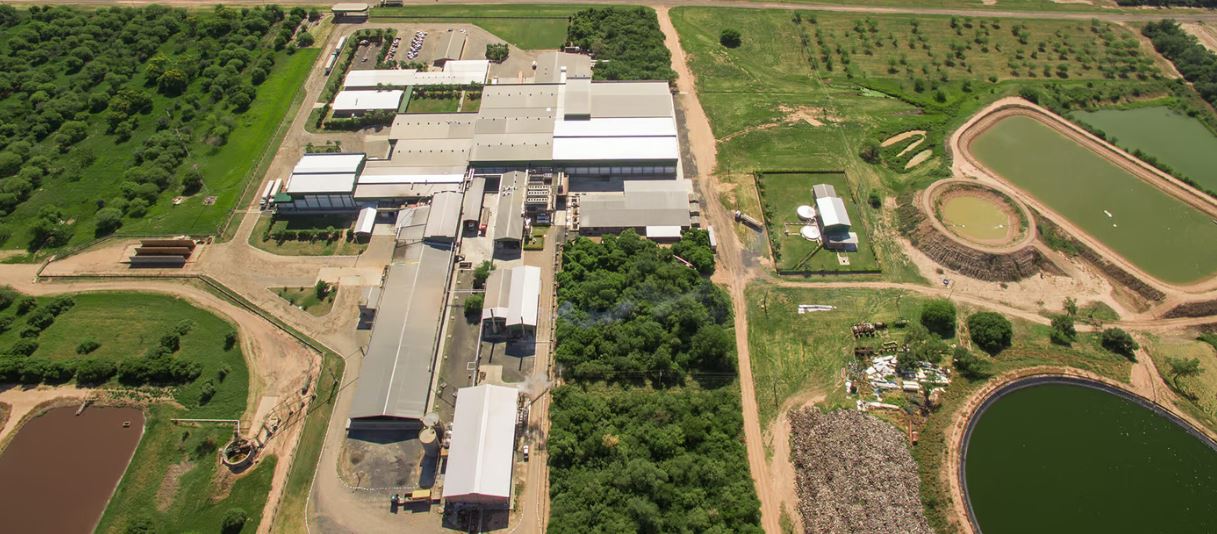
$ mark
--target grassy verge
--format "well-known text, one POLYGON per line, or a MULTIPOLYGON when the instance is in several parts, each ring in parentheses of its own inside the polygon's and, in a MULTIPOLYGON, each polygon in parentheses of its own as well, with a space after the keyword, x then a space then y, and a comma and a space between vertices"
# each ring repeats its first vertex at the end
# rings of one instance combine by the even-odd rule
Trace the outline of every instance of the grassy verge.
POLYGON ((332 309, 336 292, 331 290, 324 298, 319 298, 314 288, 285 288, 275 288, 274 291, 277 295, 297 307, 315 316, 323 316, 328 314, 332 309))
POLYGON ((460 98, 458 94, 457 96, 444 98, 412 97, 409 101, 405 113, 449 113, 458 112, 460 105, 460 98))
POLYGON ((1146 348, 1164 382, 1183 398, 1183 402, 1178 403, 1179 407, 1212 429, 1217 430, 1217 349, 1207 343, 1193 339, 1170 336, 1159 336, 1149 335, 1146 348), (1200 372, 1195 376, 1173 376, 1168 359, 1193 359, 1199 360, 1200 372))
POLYGON ((252 246, 278 255, 301 256, 360 255, 367 247, 366 243, 348 239, 352 218, 344 216, 312 216, 294 217, 276 220, 270 214, 263 214, 250 235, 249 242, 252 246), (281 230, 310 232, 318 230, 326 230, 333 227, 337 237, 331 236, 320 237, 313 235, 274 238, 275 233, 281 230))

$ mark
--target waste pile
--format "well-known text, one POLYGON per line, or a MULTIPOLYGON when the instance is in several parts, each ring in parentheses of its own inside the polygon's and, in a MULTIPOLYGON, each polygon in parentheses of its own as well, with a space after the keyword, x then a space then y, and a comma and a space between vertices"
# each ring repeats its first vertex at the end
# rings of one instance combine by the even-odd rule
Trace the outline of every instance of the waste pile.
POLYGON ((923 514, 917 470, 903 433, 891 425, 865 413, 847 410, 824 413, 812 408, 793 412, 789 415, 792 429, 792 461, 796 470, 800 511, 806 532, 827 533, 895 532, 917 534, 931 532, 923 514))

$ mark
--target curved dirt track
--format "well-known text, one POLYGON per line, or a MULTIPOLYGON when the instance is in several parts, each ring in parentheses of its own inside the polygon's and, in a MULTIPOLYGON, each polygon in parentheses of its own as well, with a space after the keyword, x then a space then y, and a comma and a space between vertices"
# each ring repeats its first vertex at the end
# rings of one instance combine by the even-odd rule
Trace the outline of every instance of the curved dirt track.
POLYGON ((953 172, 959 176, 972 176, 987 184, 1000 186, 1020 202, 1034 208, 1045 217, 1109 261, 1168 295, 1195 295, 1217 291, 1217 276, 1193 284, 1183 285, 1169 284, 1145 272, 1044 204, 983 165, 969 149, 976 137, 1001 120, 1013 116, 1025 116, 1037 120, 1137 177, 1210 216, 1217 218, 1217 201, 1196 189, 1145 163, 1119 148, 1097 137, 1047 109, 1019 97, 1007 97, 994 102, 973 116, 949 137, 950 150, 957 155, 953 162, 953 172))

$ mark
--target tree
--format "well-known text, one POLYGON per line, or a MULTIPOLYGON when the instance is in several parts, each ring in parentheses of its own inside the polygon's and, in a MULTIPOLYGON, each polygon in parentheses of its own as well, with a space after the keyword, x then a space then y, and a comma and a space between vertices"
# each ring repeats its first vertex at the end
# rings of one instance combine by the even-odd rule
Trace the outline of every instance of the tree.
POLYGON ((20 339, 11 346, 8 352, 8 354, 29 356, 38 349, 38 343, 32 339, 20 339))
POLYGON ((95 222, 96 226, 95 235, 100 236, 112 233, 118 229, 122 223, 122 211, 113 207, 106 207, 97 211, 95 215, 95 222))
POLYGON ((330 285, 323 280, 318 280, 314 287, 314 293, 317 299, 324 301, 328 296, 330 292, 330 285))
POLYGON ((476 293, 468 296, 464 301, 464 312, 466 316, 472 318, 481 313, 484 305, 484 294, 476 293))
POLYGON ((76 376, 77 382, 83 385, 96 385, 104 383, 110 380, 117 372, 116 366, 112 362, 95 358, 87 358, 79 361, 76 367, 76 376))
POLYGON ((486 45, 485 54, 488 60, 501 63, 507 59, 509 55, 509 46, 504 43, 491 43, 486 45))
POLYGON ((185 71, 177 68, 171 68, 162 73, 157 80, 158 88, 161 93, 172 96, 178 95, 185 91, 189 83, 189 78, 185 71))
POLYGON ((876 141, 872 139, 869 139, 864 142, 862 147, 859 152, 859 157, 868 163, 874 164, 878 164, 881 159, 880 144, 876 141))
POLYGON ((223 517, 222 521, 221 530, 223 534, 238 534, 243 528, 248 519, 248 515, 243 509, 237 508, 232 508, 227 511, 223 517))
POLYGON ((494 267, 490 260, 484 260, 474 271, 474 288, 481 288, 485 286, 485 283, 494 267))
POLYGON ((1066 297, 1063 304, 1064 309, 1066 313, 1070 316, 1077 316, 1079 311, 1076 299, 1072 297, 1066 297))
POLYGON ((969 379, 976 380, 987 378, 992 375, 992 368, 990 363, 982 357, 976 355, 962 346, 955 348, 953 356, 953 361, 955 368, 959 371, 961 375, 969 379))
POLYGON ((1135 352, 1140 347, 1129 333, 1119 328, 1112 327, 1103 330, 1100 341, 1102 346, 1110 351, 1124 356, 1130 360, 1136 361, 1135 352))
POLYGON ((720 34, 720 43, 727 48, 738 48, 741 44, 741 35, 739 31, 734 29, 724 29, 720 34))
POLYGON ((24 160, 20 155, 11 151, 0 152, 0 177, 5 177, 14 175, 20 170, 24 160))
POLYGON ((971 340, 980 348, 991 355, 995 355, 1011 345, 1013 333, 1012 324, 1006 317, 994 312, 980 312, 969 316, 967 323, 971 340))
POLYGON ((930 332, 945 338, 950 338, 954 336, 956 324, 956 308, 951 301, 944 299, 936 299, 927 302, 922 306, 920 321, 930 332))
POLYGON ((1077 335, 1074 322, 1073 315, 1054 315, 1051 320, 1050 340, 1055 344, 1066 346, 1071 345, 1076 339, 1077 335))
POLYGON ((31 228, 33 236, 30 245, 31 250, 36 250, 47 247, 55 247, 65 245, 71 236, 70 229, 63 220, 63 213, 58 207, 48 205, 41 208, 34 223, 31 228))
POLYGON ((1200 360, 1197 358, 1178 358, 1168 357, 1167 361, 1169 368, 1169 373, 1172 377, 1172 382, 1177 390, 1183 391, 1183 389, 1179 384, 1178 380, 1182 377, 1194 377, 1200 375, 1203 371, 1200 365, 1200 360))
POLYGON ((302 48, 306 48, 311 46, 315 43, 315 39, 307 30, 303 30, 298 33, 296 40, 297 47, 302 48))

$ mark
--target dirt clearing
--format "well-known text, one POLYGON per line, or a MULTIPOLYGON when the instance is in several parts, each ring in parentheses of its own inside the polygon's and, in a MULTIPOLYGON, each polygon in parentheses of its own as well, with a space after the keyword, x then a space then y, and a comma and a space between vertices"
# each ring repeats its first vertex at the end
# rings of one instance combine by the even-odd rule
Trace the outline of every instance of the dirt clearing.
POLYGON ((916 136, 925 136, 927 132, 924 130, 911 130, 897 134, 881 142, 881 147, 887 147, 916 136))

